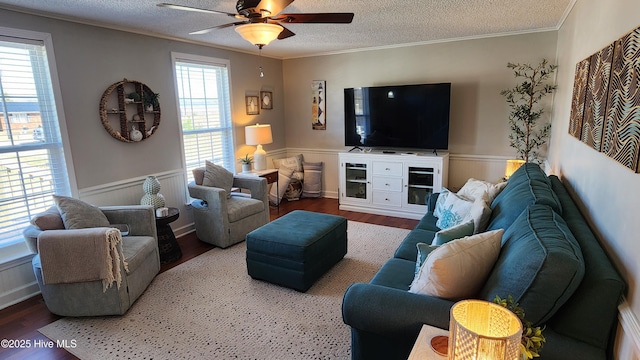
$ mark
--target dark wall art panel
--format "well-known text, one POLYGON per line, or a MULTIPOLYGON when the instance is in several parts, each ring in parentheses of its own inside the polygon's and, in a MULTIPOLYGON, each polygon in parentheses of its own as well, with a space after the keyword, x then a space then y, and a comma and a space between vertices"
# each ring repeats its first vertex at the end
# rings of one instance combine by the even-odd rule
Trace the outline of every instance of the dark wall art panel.
POLYGON ((635 172, 640 174, 640 26, 598 52, 576 64, 575 76, 569 125, 569 133, 594 149, 603 153, 635 172))
POLYGON ((585 104, 585 109, 583 123, 583 127, 581 133, 581 139, 584 143, 598 151, 601 150, 602 135, 606 109, 606 104, 609 87, 610 74, 613 51, 613 44, 611 44, 592 56, 591 55, 589 77, 588 76, 585 104))
POLYGON ((638 172, 638 161, 640 145, 640 80, 640 28, 638 28, 617 41, 616 40, 611 72, 610 89, 607 104, 606 119, 603 137, 602 152, 634 171, 638 172))
POLYGON ((573 93, 569 126, 569 134, 579 139, 581 138, 581 132, 583 123, 585 104, 587 85, 587 81, 589 76, 590 58, 587 58, 576 64, 576 66, 573 93))

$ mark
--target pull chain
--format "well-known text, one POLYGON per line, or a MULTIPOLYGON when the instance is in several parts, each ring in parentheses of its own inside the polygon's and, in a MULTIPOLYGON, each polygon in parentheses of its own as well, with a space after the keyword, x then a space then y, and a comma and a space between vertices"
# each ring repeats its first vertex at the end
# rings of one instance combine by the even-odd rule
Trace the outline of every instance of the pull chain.
POLYGON ((261 54, 262 50, 262 46, 259 46, 259 74, 260 78, 262 78, 264 77, 264 73, 262 65, 262 59, 261 54))

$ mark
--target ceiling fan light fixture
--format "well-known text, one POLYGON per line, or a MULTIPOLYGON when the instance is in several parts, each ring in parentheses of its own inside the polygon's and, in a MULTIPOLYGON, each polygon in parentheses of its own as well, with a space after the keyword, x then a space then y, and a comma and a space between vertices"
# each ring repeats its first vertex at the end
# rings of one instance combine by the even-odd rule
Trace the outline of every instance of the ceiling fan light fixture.
POLYGON ((283 30, 281 26, 275 24, 263 23, 252 23, 236 26, 235 31, 240 34, 242 38, 251 43, 260 47, 267 45, 272 41, 276 39, 283 30))

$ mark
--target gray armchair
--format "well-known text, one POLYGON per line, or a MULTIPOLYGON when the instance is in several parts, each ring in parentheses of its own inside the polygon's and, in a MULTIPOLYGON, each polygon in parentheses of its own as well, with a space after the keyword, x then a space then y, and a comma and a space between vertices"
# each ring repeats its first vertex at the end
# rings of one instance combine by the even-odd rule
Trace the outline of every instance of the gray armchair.
POLYGON ((242 189, 246 189, 250 192, 250 196, 245 193, 233 193, 230 197, 224 189, 214 187, 199 185, 194 182, 188 184, 189 195, 195 199, 192 203, 197 239, 222 248, 226 248, 245 239, 246 234, 269 222, 269 207, 267 185, 267 179, 256 177, 234 176, 233 186, 242 189))
MULTIPOLYGON (((45 280, 42 270, 41 253, 37 253, 32 262, 34 272, 46 306, 52 313, 64 316, 88 316, 121 315, 126 312, 145 290, 160 270, 160 263, 157 242, 155 216, 153 208, 149 206, 134 205, 130 206, 112 206, 100 208, 111 224, 127 224, 128 234, 122 237, 122 253, 128 266, 126 270, 123 261, 119 262, 121 278, 120 286, 114 283, 105 289, 103 280, 65 282, 55 281, 51 283, 45 280)), ((90 253, 96 244, 86 239, 114 230, 107 227, 79 229, 62 229, 42 230, 30 224, 23 232, 26 241, 35 252, 39 249, 64 249, 65 253, 59 255, 61 267, 72 257, 90 253), (49 243, 45 247, 41 240, 49 243)))

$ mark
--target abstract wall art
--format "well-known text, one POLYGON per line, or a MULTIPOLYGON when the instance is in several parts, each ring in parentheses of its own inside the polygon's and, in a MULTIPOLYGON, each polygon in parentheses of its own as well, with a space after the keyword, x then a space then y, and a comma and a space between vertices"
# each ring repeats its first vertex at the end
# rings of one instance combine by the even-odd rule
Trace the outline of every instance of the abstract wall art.
POLYGON ((605 154, 636 173, 640 172, 639 162, 640 158, 640 26, 619 39, 576 65, 575 76, 569 124, 569 133, 592 148, 605 154))

